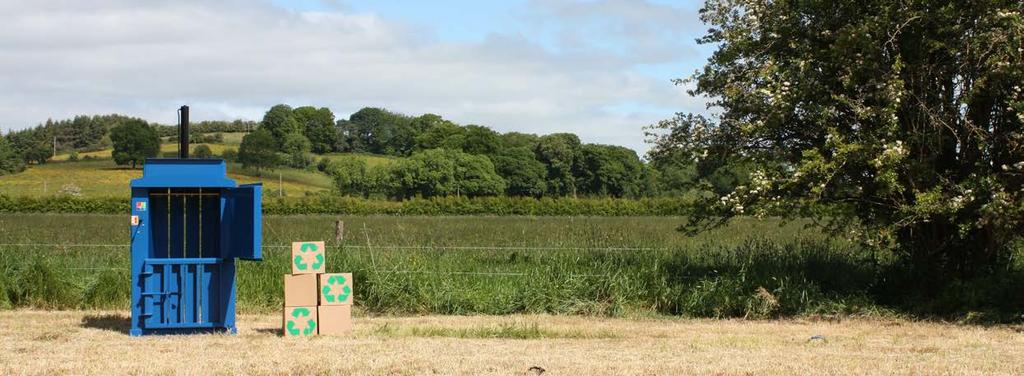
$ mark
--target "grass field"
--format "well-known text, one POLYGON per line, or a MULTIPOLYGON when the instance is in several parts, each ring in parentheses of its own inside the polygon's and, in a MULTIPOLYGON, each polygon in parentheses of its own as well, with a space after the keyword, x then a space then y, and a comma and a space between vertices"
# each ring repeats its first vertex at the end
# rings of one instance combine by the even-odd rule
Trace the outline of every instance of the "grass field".
MULTIPOLYGON (((0 176, 0 193, 15 196, 42 196, 58 194, 64 185, 69 184, 79 187, 84 197, 127 197, 130 193, 129 184, 132 179, 142 177, 142 166, 134 169, 124 166, 118 166, 110 159, 72 161, 30 166, 26 171, 11 175, 0 176)), ((265 171, 262 177, 255 176, 253 171, 242 169, 240 165, 231 162, 229 166, 229 177, 236 180, 239 184, 263 181, 267 195, 277 195, 280 186, 283 196, 304 196, 308 194, 332 189, 333 183, 330 177, 319 173, 289 168, 279 168, 272 171, 265 171), (279 174, 281 178, 279 186, 279 174)))
MULTIPOLYGON (((135 170, 114 164, 111 158, 112 149, 78 153, 80 161, 68 162, 70 153, 62 153, 52 158, 51 163, 40 165, 32 165, 24 172, 0 177, 0 193, 15 196, 43 196, 56 194, 67 184, 78 186, 85 197, 108 197, 127 196, 130 192, 128 186, 130 180, 141 176, 141 166, 135 170), (91 159, 80 160, 87 157, 91 159)), ((334 189, 334 180, 329 176, 319 172, 283 167, 264 172, 261 177, 235 163, 230 163, 228 168, 230 177, 241 183, 263 182, 268 195, 275 196, 279 194, 290 197, 300 196, 334 189)), ((365 161, 369 166, 387 165, 395 161, 394 157, 361 154, 333 153, 316 157, 332 160, 357 159, 365 161)), ((202 144, 209 147, 214 155, 220 155, 227 149, 237 149, 244 133, 224 133, 224 143, 202 144)), ((177 153, 177 143, 162 143, 161 155, 177 153)))
POLYGON ((727 320, 625 319, 543 315, 382 317, 356 316, 353 337, 318 337, 310 339, 286 339, 279 336, 281 318, 275 315, 240 315, 238 335, 161 336, 134 338, 126 336, 128 313, 103 311, 74 312, 0 311, 0 374, 66 374, 415 374, 530 375, 530 367, 542 367, 547 375, 574 374, 601 375, 648 374, 856 374, 860 375, 923 374, 989 375, 994 374, 1019 374, 1024 348, 1020 326, 979 327, 895 320, 846 320, 841 322, 797 320, 759 321, 727 320))
POLYGON ((321 157, 334 161, 346 159, 360 159, 366 162, 368 167, 374 167, 387 165, 392 163, 398 158, 396 157, 377 155, 362 154, 340 153, 332 153, 328 154, 325 154, 321 157))
MULTIPOLYGON (((505 217, 269 216, 264 219, 264 262, 239 262, 239 308, 244 312, 272 312, 282 305, 282 275, 289 272, 289 243, 296 240, 328 240, 327 271, 354 272, 359 308, 375 314, 484 314, 543 313, 633 317, 663 316, 764 318, 802 316, 942 316, 975 322, 1020 321, 1024 293, 1019 262, 1000 274, 925 291, 887 254, 867 252, 843 241, 832 240, 798 222, 782 225, 776 220, 741 219, 730 226, 688 238, 673 229, 684 219, 676 217, 505 217), (336 219, 344 220, 344 239, 340 244, 333 241, 336 219)), ((129 292, 127 216, 93 215, 5 214, 0 215, 0 306, 65 309, 127 309, 129 292)))
MULTIPOLYGON (((797 223, 780 227, 777 221, 742 220, 731 227, 690 239, 673 230, 682 218, 665 217, 583 218, 471 217, 343 217, 346 229, 343 244, 333 242, 336 216, 266 217, 264 224, 264 262, 241 262, 239 276, 239 308, 249 312, 270 312, 281 306, 281 275, 289 272, 287 244, 300 240, 330 240, 327 270, 354 272, 359 283, 356 288, 360 306, 369 312, 405 314, 504 314, 522 312, 628 316, 662 314, 721 317, 773 317, 777 315, 863 313, 879 309, 862 294, 879 277, 862 263, 863 257, 847 245, 829 240, 797 223), (848 273, 831 273, 841 266, 848 273)), ((8 290, 6 306, 50 308, 127 308, 128 287, 128 228, 122 215, 0 215, 0 245, 0 268, 8 290), (42 243, 68 246, 9 245, 42 243), (81 246, 98 244, 125 245, 115 247, 81 246)))

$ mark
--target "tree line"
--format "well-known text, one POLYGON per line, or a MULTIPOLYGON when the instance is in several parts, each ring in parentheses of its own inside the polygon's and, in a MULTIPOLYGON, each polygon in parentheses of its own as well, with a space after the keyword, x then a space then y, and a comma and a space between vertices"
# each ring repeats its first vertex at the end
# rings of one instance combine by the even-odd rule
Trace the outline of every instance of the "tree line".
MULTIPOLYGON (((501 133, 480 125, 461 125, 435 114, 411 116, 373 107, 364 108, 339 120, 329 108, 306 106, 294 108, 284 104, 271 107, 260 121, 203 121, 192 124, 190 138, 191 143, 221 143, 225 132, 247 132, 238 150, 226 149, 221 157, 255 170, 257 174, 281 166, 320 171, 333 176, 339 193, 355 196, 402 199, 413 197, 462 196, 569 197, 635 197, 675 196, 701 190, 726 190, 742 181, 742 174, 723 174, 721 169, 701 171, 695 164, 670 158, 656 158, 646 163, 633 150, 620 146, 584 143, 573 133, 539 135, 516 132, 501 133), (327 153, 356 153, 399 157, 389 164, 370 165, 360 158, 326 158, 327 153)), ((142 119, 113 114, 47 121, 33 128, 10 132, 0 140, 0 174, 21 171, 27 164, 44 163, 56 152, 76 152, 113 149, 112 157, 117 164, 135 166, 159 154, 160 138, 173 143, 177 138, 177 127, 148 122, 142 119)), ((197 145, 192 152, 193 157, 212 157, 213 153, 206 145, 197 145)))
POLYGON ((364 161, 355 158, 333 161, 322 158, 316 167, 335 177, 340 193, 365 197, 380 196, 401 199, 413 197, 457 196, 492 196, 499 195, 541 197, 588 196, 617 197, 641 197, 652 193, 649 168, 633 150, 619 146, 583 143, 575 134, 559 133, 542 136, 515 132, 500 133, 481 125, 460 125, 435 114, 409 116, 378 108, 363 108, 346 119, 337 120, 328 108, 276 106, 267 111, 257 130, 244 138, 238 156, 240 163, 258 169, 271 168, 282 163, 297 168, 306 168, 314 163, 309 153, 320 154, 332 152, 372 154, 403 157, 388 165, 370 166, 364 161))

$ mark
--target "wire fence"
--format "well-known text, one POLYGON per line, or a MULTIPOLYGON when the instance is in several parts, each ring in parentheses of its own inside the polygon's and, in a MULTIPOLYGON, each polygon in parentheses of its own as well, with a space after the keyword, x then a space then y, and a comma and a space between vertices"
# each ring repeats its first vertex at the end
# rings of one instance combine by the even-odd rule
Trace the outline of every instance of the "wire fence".
MULTIPOLYGON (((669 248, 641 247, 549 247, 511 246, 465 246, 423 245, 419 246, 399 245, 392 246, 386 245, 326 245, 326 248, 343 249, 388 250, 441 250, 470 251, 561 251, 588 252, 647 251, 665 251, 669 248)), ((382 274, 435 274, 459 276, 512 276, 519 277, 531 275, 530 273, 520 272, 447 271, 443 270, 408 270, 379 268, 374 261, 373 267, 364 270, 382 274)), ((64 248, 122 248, 126 250, 130 248, 130 244, 85 244, 63 243, 0 243, 0 247, 41 247, 64 248)), ((129 267, 63 267, 64 270, 111 270, 124 271, 129 267)), ((569 277, 578 278, 600 278, 609 277, 609 274, 570 274, 569 277)), ((290 249, 291 245, 263 245, 261 249, 290 249)))
MULTIPOLYGON (((486 250, 514 251, 518 250, 529 251, 649 251, 662 251, 669 250, 669 248, 645 247, 561 247, 549 246, 545 247, 535 246, 460 246, 438 245, 422 245, 418 246, 402 245, 325 245, 326 248, 341 249, 375 249, 398 250, 486 250)), ((24 246, 64 248, 79 247, 90 247, 129 248, 130 244, 84 244, 62 243, 0 243, 0 247, 20 247, 24 246)), ((263 245, 261 249, 289 249, 292 245, 263 245)))

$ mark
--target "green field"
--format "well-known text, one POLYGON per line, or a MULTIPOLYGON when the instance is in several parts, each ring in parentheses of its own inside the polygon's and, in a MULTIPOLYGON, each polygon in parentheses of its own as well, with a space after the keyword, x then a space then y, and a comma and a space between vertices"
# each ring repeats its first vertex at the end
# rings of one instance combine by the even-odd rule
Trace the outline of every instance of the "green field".
MULTIPOLYGON (((141 166, 135 169, 116 165, 111 158, 111 149, 96 151, 79 153, 80 161, 68 161, 69 153, 58 154, 50 163, 39 165, 30 165, 26 171, 12 175, 0 176, 0 194, 15 196, 44 196, 58 194, 65 185, 72 185, 79 188, 84 197, 126 197, 129 193, 129 181, 142 176, 141 166)), ((334 182, 330 176, 314 171, 282 167, 267 171, 258 176, 252 170, 244 169, 238 163, 228 163, 229 177, 241 183, 263 182, 268 195, 275 196, 301 197, 310 194, 334 189, 334 182)), ((219 155, 225 150, 231 148, 237 149, 242 133, 224 133, 224 144, 206 144, 215 155, 219 155)), ((365 159, 369 161, 386 160, 389 158, 361 155, 333 154, 330 159, 353 158, 365 159)), ((164 142, 161 146, 161 154, 177 152, 177 144, 164 142)))
MULTIPOLYGON (((796 315, 919 314, 1007 320, 1022 308, 1021 264, 1014 264, 1009 272, 932 291, 913 290, 913 279, 886 254, 872 254, 844 241, 832 240, 798 222, 783 224, 777 220, 741 219, 727 227, 688 238, 673 229, 685 219, 677 217, 506 217, 270 216, 264 220, 264 262, 239 262, 239 307, 246 312, 271 312, 282 306, 282 275, 290 272, 288 246, 292 240, 328 240, 328 271, 355 273, 357 304, 364 312, 382 314, 484 314, 541 313, 625 316, 668 315, 759 318, 796 315), (342 219, 346 230, 341 244, 334 241, 335 220, 342 219)), ((129 289, 128 225, 126 216, 95 215, 0 214, 0 307, 75 308, 127 308, 129 289)))
MULTIPOLYGON (((871 275, 834 275, 831 268, 858 260, 849 246, 831 241, 797 223, 780 227, 777 221, 742 220, 732 227, 690 239, 673 230, 683 219, 674 217, 578 218, 484 217, 342 217, 346 230, 341 246, 333 241, 336 216, 267 217, 264 228, 265 262, 241 262, 239 277, 239 306, 245 311, 271 311, 281 305, 281 275, 289 273, 288 243, 300 240, 329 240, 328 271, 356 273, 358 303, 365 311, 383 313, 503 314, 517 312, 616 315, 679 314, 702 316, 774 315, 866 309, 838 298, 835 294, 857 296, 856 288, 870 283, 871 275), (777 304, 759 305, 758 287, 777 295, 777 304), (837 284, 836 291, 823 290, 823 286, 837 284)), ((125 216, 83 215, 0 215, 0 270, 5 279, 7 301, 0 304, 49 308, 126 308, 128 296, 128 228, 125 216)))
POLYGON ((373 167, 389 165, 395 161, 397 157, 378 155, 362 154, 340 153, 330 153, 322 155, 322 158, 325 158, 334 161, 346 159, 359 159, 365 161, 368 167, 373 167))
MULTIPOLYGON (((78 153, 79 161, 68 161, 70 153, 57 154, 48 164, 30 165, 26 171, 11 175, 0 176, 0 194, 15 196, 44 196, 58 194, 65 185, 77 186, 84 197, 126 197, 129 193, 128 185, 131 179, 141 177, 141 166, 136 169, 116 165, 111 158, 112 148, 95 151, 78 153)), ((242 168, 240 164, 228 163, 229 176, 241 183, 263 182, 268 196, 302 197, 313 193, 334 190, 334 182, 331 177, 318 171, 279 167, 256 176, 254 171, 242 168)), ((346 159, 356 159, 365 161, 369 167, 391 164, 396 157, 362 154, 332 153, 314 157, 336 161, 346 159)), ((224 133, 224 143, 202 145, 209 146, 214 155, 220 155, 227 149, 237 149, 245 133, 224 133)), ((178 149, 177 143, 164 143, 160 145, 162 155, 175 153, 178 149)))
MULTIPOLYGON (((23 172, 10 175, 0 176, 0 194, 15 196, 43 196, 59 194, 64 185, 72 185, 78 187, 84 197, 126 197, 130 194, 129 185, 131 180, 142 176, 142 167, 134 169, 124 166, 118 166, 110 159, 97 159, 72 162, 54 162, 41 165, 33 165, 23 172)), ((268 195, 277 195, 279 190, 285 196, 304 196, 308 194, 332 189, 333 183, 329 176, 316 172, 287 168, 279 168, 272 171, 265 171, 262 177, 254 176, 254 172, 242 169, 240 165, 230 163, 228 176, 240 183, 263 182, 268 195)))

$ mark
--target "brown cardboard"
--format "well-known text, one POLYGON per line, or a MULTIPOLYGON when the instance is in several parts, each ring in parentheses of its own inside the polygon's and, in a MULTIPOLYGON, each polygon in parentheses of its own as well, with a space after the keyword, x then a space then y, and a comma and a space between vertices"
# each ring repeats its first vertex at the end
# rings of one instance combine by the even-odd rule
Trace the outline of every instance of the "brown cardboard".
POLYGON ((326 261, 325 256, 325 243, 322 241, 305 241, 301 242, 292 242, 292 249, 291 261, 292 269, 292 274, 313 274, 324 273, 326 261))
POLYGON ((319 305, 323 306, 340 305, 351 305, 354 301, 354 293, 352 273, 329 273, 327 274, 319 274, 319 284, 317 289, 317 293, 319 298, 319 305))
POLYGON ((352 306, 348 304, 344 305, 322 306, 317 306, 319 323, 319 334, 324 335, 350 335, 353 331, 353 323, 351 314, 352 306))
POLYGON ((282 326, 284 337, 310 337, 317 334, 319 329, 318 311, 316 306, 307 306, 303 307, 284 307, 282 326))
POLYGON ((300 274, 296 275, 284 275, 284 304, 286 307, 317 306, 318 294, 317 275, 313 274, 300 274))

